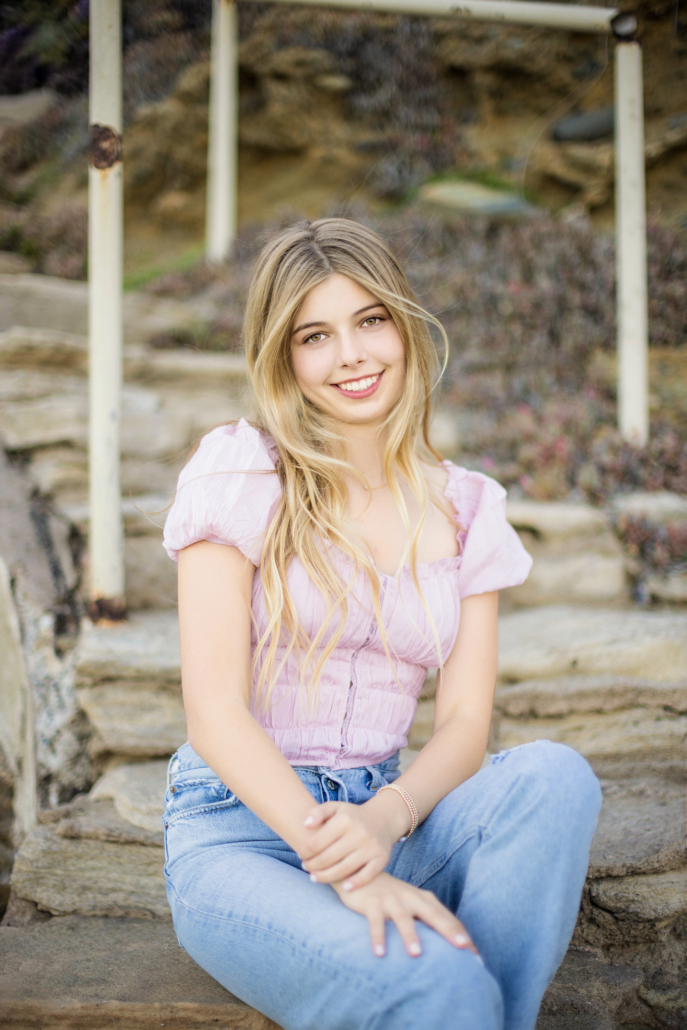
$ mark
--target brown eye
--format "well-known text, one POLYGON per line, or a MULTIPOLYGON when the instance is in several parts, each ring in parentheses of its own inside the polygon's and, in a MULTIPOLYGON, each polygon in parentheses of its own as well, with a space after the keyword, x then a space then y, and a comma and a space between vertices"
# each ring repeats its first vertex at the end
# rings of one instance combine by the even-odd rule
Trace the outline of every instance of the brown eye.
POLYGON ((316 333, 307 338, 304 342, 307 343, 311 342, 316 343, 320 342, 324 335, 323 333, 316 333))
POLYGON ((382 321, 381 316, 370 316, 364 320, 364 325, 375 325, 382 321))

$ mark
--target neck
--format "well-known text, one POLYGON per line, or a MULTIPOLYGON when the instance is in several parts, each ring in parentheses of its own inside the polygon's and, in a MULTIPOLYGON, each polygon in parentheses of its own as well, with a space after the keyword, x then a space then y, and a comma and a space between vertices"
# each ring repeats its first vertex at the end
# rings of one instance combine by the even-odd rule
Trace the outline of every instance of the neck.
POLYGON ((378 486, 384 482, 383 456, 385 444, 385 437, 384 430, 378 425, 356 425, 346 424, 341 426, 341 433, 345 459, 364 476, 371 487, 378 486))

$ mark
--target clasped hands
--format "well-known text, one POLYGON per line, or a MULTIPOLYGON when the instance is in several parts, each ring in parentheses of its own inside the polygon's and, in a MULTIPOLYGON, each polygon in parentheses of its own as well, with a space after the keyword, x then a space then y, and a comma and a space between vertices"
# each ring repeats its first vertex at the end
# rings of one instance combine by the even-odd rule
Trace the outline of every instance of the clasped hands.
POLYGON ((305 819, 306 837, 299 850, 303 868, 315 882, 331 885, 346 907, 368 918, 373 952, 381 958, 386 952, 385 925, 387 918, 396 925, 407 952, 412 957, 418 957, 422 951, 415 920, 420 920, 442 935, 456 948, 468 949, 478 956, 476 948, 462 923, 430 891, 415 887, 384 872, 394 844, 410 827, 410 815, 402 798, 390 790, 361 805, 339 802, 328 802, 314 806, 305 819))

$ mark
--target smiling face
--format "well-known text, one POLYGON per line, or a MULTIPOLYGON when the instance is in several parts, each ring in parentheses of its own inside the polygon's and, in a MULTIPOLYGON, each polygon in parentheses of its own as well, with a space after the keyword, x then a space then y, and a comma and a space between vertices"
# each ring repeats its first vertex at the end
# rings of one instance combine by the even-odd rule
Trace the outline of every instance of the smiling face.
POLYGON ((403 341, 387 309, 374 295, 345 275, 335 274, 309 291, 295 318, 291 344, 292 366, 296 382, 304 395, 320 410, 345 423, 381 423, 401 395, 405 383, 406 367, 403 341))

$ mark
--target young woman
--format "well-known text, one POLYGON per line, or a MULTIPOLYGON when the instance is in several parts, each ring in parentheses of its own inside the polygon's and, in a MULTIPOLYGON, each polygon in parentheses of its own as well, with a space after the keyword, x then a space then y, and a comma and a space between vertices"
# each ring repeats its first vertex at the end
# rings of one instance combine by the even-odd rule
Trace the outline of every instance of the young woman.
POLYGON ((207 435, 183 472, 165 531, 165 548, 178 560, 182 675, 189 741, 172 757, 165 813, 167 890, 179 942, 222 985, 288 1030, 533 1030, 542 996, 572 935, 600 803, 599 786, 585 760, 564 746, 540 742, 503 752, 484 765, 497 667, 497 591, 524 580, 532 563, 504 516, 504 489, 487 477, 439 460, 428 439, 431 397, 439 372, 428 324, 439 325, 419 307, 400 267, 377 234, 351 220, 325 219, 288 228, 267 244, 257 263, 245 316, 245 344, 258 410, 257 422, 221 426, 207 435), (403 774, 398 764, 428 667, 439 668, 433 736, 403 774))

